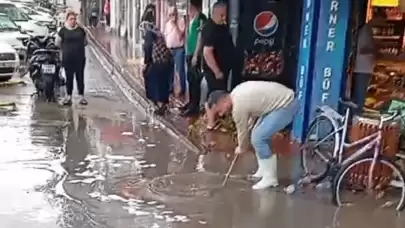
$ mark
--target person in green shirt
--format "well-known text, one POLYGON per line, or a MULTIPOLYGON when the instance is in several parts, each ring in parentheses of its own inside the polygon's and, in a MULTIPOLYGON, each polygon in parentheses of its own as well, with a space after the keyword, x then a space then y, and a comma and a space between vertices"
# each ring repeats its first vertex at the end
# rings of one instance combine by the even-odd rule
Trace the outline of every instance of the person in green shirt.
POLYGON ((199 114, 200 108, 200 95, 201 91, 200 86, 202 78, 202 75, 200 71, 202 58, 201 52, 202 50, 202 46, 200 40, 200 32, 207 18, 202 12, 202 0, 190 0, 190 4, 189 13, 191 20, 189 24, 187 40, 186 47, 186 51, 188 68, 187 77, 188 79, 189 101, 182 109, 182 116, 189 116, 199 114))

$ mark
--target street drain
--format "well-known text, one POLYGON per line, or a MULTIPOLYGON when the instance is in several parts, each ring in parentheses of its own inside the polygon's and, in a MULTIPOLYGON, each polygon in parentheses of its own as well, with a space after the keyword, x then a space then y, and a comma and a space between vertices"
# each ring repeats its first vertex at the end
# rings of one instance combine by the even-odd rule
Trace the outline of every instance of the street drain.
MULTIPOLYGON (((162 197, 169 198, 189 198, 210 197, 210 191, 221 186, 224 176, 212 173, 202 172, 195 172, 197 173, 179 174, 167 175, 153 179, 149 184, 149 191, 153 193, 162 197)), ((243 180, 239 180, 229 179, 227 186, 223 189, 237 189, 242 190, 248 188, 248 182, 243 180)))

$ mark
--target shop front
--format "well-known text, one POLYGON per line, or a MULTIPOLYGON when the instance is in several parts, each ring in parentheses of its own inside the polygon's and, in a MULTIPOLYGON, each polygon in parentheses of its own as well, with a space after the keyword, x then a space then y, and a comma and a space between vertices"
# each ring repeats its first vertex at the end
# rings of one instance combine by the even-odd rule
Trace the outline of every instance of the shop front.
POLYGON ((301 30, 300 49, 297 73, 297 96, 301 104, 300 114, 295 118, 293 130, 293 136, 298 139, 303 139, 310 120, 315 116, 316 109, 323 105, 327 105, 335 110, 339 110, 339 100, 343 97, 351 96, 345 91, 350 91, 351 81, 351 64, 353 55, 351 55, 355 49, 357 31, 359 22, 363 15, 362 10, 367 5, 364 0, 353 1, 349 0, 305 0, 303 5, 301 30))
POLYGON ((389 104, 391 100, 405 101, 405 43, 404 39, 405 25, 405 15, 401 9, 398 1, 374 1, 376 0, 368 2, 365 21, 372 21, 378 11, 383 11, 385 16, 384 21, 377 23, 372 23, 373 38, 377 47, 377 63, 367 91, 367 98, 365 102, 365 107, 372 110, 380 110, 386 108, 389 104))
MULTIPOLYGON (((324 0, 319 2, 319 13, 316 32, 316 46, 312 50, 314 55, 312 88, 307 90, 311 91, 311 114, 318 105, 328 105, 337 111, 340 97, 353 97, 352 91, 358 89, 353 81, 356 76, 354 66, 358 52, 357 47, 361 41, 358 37, 360 28, 365 24, 371 27, 373 44, 376 48, 374 55, 376 62, 367 90, 367 97, 364 105, 366 110, 379 110, 386 107, 387 103, 393 99, 405 100, 405 42, 404 38, 405 28, 405 15, 401 9, 401 0, 360 0, 356 1, 342 0, 324 0), (379 12, 379 21, 373 21, 377 12, 379 12)), ((303 96, 309 94, 305 92, 298 92, 303 96)), ((300 53, 301 58, 307 56, 300 53)))
POLYGON ((299 57, 297 92, 298 98, 303 100, 301 114, 296 118, 293 129, 294 135, 300 138, 304 135, 308 122, 314 115, 316 108, 322 105, 327 105, 334 109, 339 110, 339 101, 343 96, 355 100, 355 93, 361 90, 367 94, 364 103, 364 115, 371 113, 378 113, 386 111, 393 105, 405 107, 405 42, 404 38, 405 30, 405 1, 399 0, 359 0, 355 1, 345 0, 306 0, 307 6, 312 5, 316 9, 303 7, 303 21, 301 31, 301 49, 299 57), (365 64, 363 57, 359 62, 359 56, 364 56, 366 52, 372 61, 366 61, 371 65, 366 87, 359 85, 358 78, 364 67, 358 67, 359 63, 365 64), (366 25, 371 29, 366 38, 360 36, 362 29, 366 25), (372 52, 364 50, 364 42, 370 42, 372 52))

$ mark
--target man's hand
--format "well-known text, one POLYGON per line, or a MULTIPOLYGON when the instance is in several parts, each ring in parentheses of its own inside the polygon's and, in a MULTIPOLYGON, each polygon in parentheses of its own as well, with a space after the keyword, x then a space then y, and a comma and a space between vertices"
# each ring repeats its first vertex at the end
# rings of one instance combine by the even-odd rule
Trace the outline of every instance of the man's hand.
POLYGON ((215 73, 215 77, 218 79, 223 79, 224 78, 224 74, 220 71, 215 73))
POLYGON ((198 59, 197 56, 193 56, 191 62, 191 64, 194 68, 197 64, 198 59))
POLYGON ((238 145, 235 149, 234 153, 237 154, 242 154, 243 152, 239 146, 238 145))

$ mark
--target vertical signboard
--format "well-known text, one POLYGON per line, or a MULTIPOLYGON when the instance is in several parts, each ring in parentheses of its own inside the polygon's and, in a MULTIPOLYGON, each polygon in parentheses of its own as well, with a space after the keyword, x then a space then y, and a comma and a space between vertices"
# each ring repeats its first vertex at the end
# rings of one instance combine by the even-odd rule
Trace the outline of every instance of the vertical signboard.
POLYGON ((322 0, 320 3, 320 13, 318 23, 318 27, 317 42, 315 54, 314 73, 315 77, 313 82, 312 95, 311 117, 313 117, 315 108, 320 105, 327 105, 336 110, 337 111, 339 99, 342 93, 342 86, 346 81, 346 70, 348 54, 346 49, 348 45, 347 38, 350 37, 350 33, 348 25, 350 20, 351 9, 351 0, 322 0))
POLYGON ((313 56, 312 50, 314 49, 316 38, 316 31, 317 25, 316 21, 318 10, 320 0, 304 0, 302 14, 301 26, 300 45, 299 57, 298 57, 297 83, 296 87, 297 98, 300 104, 300 108, 299 112, 294 120, 293 131, 293 137, 298 140, 302 140, 304 136, 308 119, 309 108, 312 83, 312 76, 313 56))

